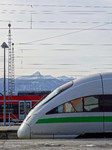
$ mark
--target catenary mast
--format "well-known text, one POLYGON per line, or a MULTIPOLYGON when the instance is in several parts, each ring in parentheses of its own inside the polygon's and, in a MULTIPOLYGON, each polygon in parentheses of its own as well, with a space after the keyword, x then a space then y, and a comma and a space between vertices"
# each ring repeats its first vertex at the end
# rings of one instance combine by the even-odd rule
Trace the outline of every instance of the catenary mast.
MULTIPOLYGON (((16 94, 15 93, 15 79, 14 64, 14 43, 11 43, 11 25, 9 22, 8 27, 9 27, 8 40, 8 44, 9 48, 8 51, 8 111, 9 115, 12 114, 12 95, 16 94)), ((10 120, 10 115, 9 118, 10 120)))

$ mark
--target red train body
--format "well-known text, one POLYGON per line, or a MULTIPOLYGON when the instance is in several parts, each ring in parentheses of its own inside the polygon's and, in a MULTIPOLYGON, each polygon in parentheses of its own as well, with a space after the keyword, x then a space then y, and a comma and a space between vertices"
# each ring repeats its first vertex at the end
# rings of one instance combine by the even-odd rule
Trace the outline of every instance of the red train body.
MULTIPOLYGON (((40 93, 42 94, 37 95, 39 94, 35 95, 18 95, 10 96, 6 96, 6 121, 8 122, 10 120, 14 122, 19 122, 23 121, 26 116, 31 108, 31 107, 37 103, 44 97, 49 94, 47 93, 40 93), (8 99, 10 98, 11 100, 8 99)), ((0 96, 0 122, 3 122, 3 118, 4 102, 4 96, 0 96)))

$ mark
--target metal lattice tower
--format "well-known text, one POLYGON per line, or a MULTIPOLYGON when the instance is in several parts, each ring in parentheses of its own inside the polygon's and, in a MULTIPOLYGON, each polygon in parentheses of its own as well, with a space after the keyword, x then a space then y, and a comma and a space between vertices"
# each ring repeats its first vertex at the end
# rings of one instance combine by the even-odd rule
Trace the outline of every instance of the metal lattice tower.
POLYGON ((14 59, 14 43, 12 43, 12 95, 15 95, 15 72, 14 59))
POLYGON ((9 48, 8 55, 8 95, 14 95, 15 93, 15 78, 14 63, 14 43, 11 43, 11 25, 9 22, 8 26, 9 28, 8 43, 9 48))
MULTIPOLYGON (((12 95, 16 94, 15 93, 15 79, 14 64, 14 43, 11 43, 11 24, 9 23, 8 25, 9 29, 8 40, 8 44, 9 48, 8 53, 8 112, 11 113, 12 113, 12 95)), ((11 119, 10 116, 9 119, 11 119)))
POLYGON ((10 27, 11 29, 11 24, 9 23, 8 25, 9 29, 8 42, 9 49, 8 52, 8 95, 11 95, 12 91, 12 60, 11 62, 12 58, 11 45, 11 31, 10 27))

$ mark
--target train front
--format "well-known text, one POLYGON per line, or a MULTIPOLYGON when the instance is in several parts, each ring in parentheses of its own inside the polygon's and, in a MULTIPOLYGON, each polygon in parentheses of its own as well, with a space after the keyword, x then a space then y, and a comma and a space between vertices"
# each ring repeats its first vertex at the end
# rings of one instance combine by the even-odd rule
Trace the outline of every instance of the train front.
POLYGON ((18 138, 23 139, 30 139, 31 137, 31 128, 35 119, 36 114, 35 116, 33 113, 34 109, 33 111, 31 110, 30 112, 23 122, 19 128, 17 133, 18 137, 18 138))
POLYGON ((25 139, 30 139, 31 137, 31 132, 32 128, 37 128, 35 124, 38 119, 43 115, 44 115, 45 112, 43 111, 46 109, 43 109, 44 105, 45 104, 49 101, 59 93, 59 89, 57 89, 55 90, 46 97, 31 110, 23 122, 18 130, 17 134, 18 136, 18 138, 25 139))
POLYGON ((17 133, 18 137, 18 138, 25 139, 30 139, 30 132, 31 130, 29 125, 24 123, 23 122, 19 129, 17 133))
MULTIPOLYGON (((31 110, 23 122, 18 130, 17 134, 19 138, 23 139, 38 138, 37 135, 42 133, 43 134, 47 132, 49 132, 46 127, 43 130, 42 125, 38 125, 37 122, 40 119, 44 119, 42 118, 46 117, 46 112, 47 112, 52 109, 52 105, 49 104, 51 103, 48 103, 56 99, 57 95, 61 95, 59 94, 73 85, 73 82, 70 82, 58 88, 51 93, 46 97, 31 110)), ((56 103, 58 102, 56 101, 55 101, 56 103)))

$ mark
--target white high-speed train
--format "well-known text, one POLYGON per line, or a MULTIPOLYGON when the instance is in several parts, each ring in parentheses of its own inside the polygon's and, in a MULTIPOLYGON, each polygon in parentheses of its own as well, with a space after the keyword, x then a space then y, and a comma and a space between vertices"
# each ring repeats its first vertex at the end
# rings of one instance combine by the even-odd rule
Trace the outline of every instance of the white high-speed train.
POLYGON ((102 74, 98 74, 85 77, 81 79, 74 80, 60 87, 55 90, 39 103, 31 110, 21 125, 17 133, 19 138, 74 138, 79 135, 81 134, 88 133, 101 133, 112 132, 112 73, 100 73, 102 74))

